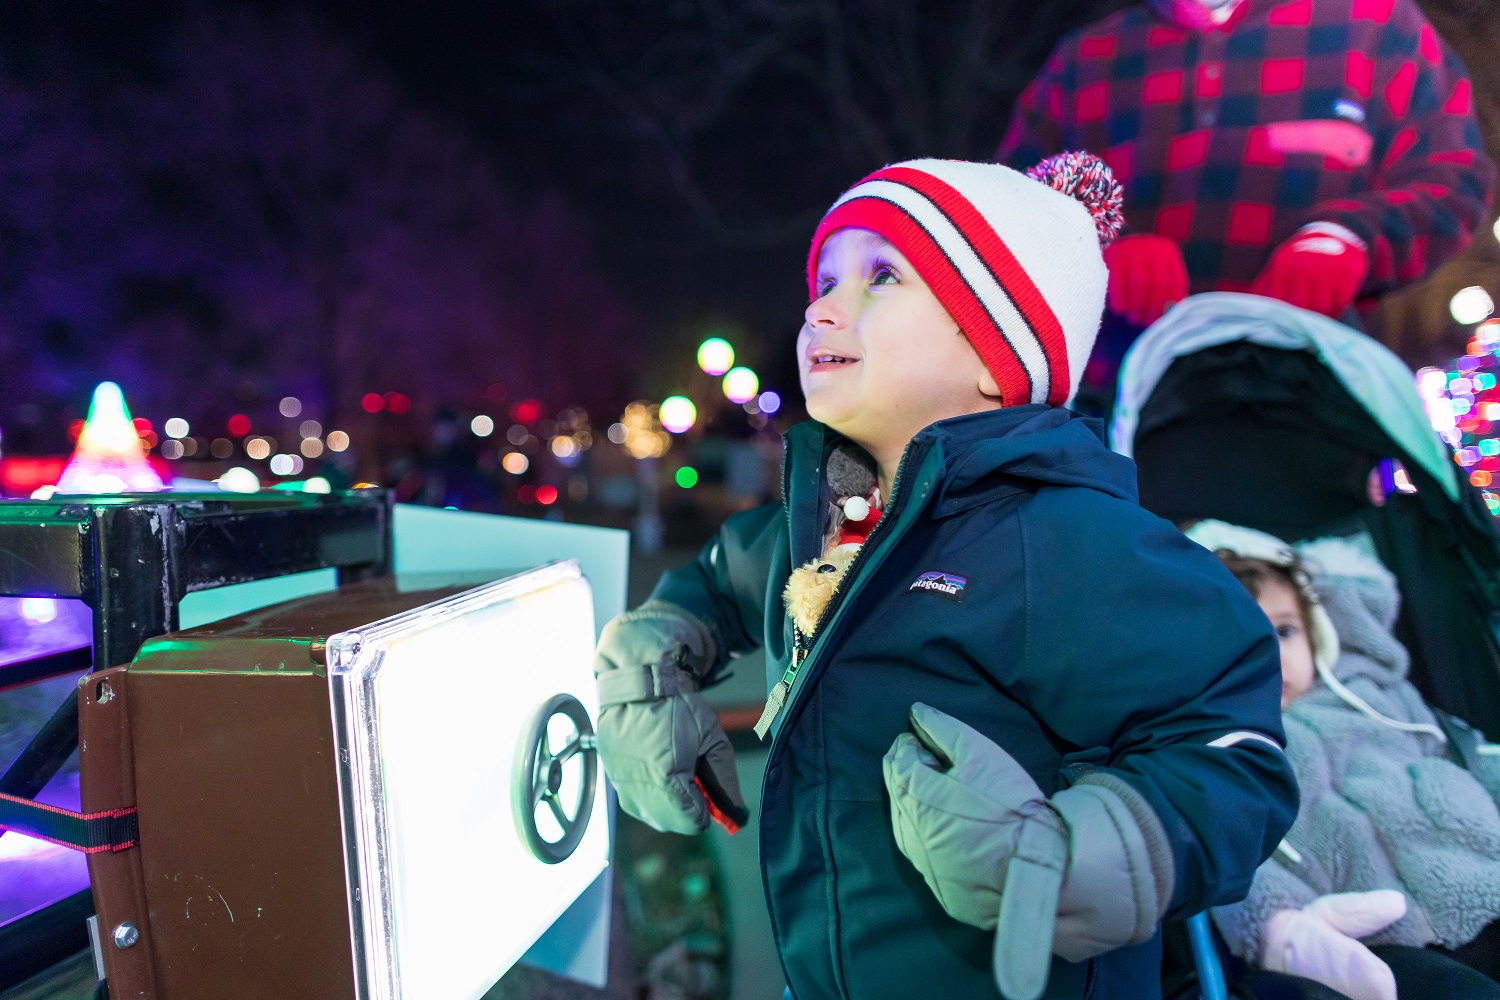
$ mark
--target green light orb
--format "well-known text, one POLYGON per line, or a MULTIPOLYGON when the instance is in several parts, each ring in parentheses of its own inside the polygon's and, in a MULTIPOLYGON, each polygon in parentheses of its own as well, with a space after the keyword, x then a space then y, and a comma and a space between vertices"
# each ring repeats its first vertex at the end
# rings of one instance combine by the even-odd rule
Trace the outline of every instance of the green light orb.
POLYGON ((701 342, 697 352, 697 361, 699 366, 706 374, 717 377, 729 371, 735 360, 735 351, 728 341, 718 337, 713 337, 701 342))

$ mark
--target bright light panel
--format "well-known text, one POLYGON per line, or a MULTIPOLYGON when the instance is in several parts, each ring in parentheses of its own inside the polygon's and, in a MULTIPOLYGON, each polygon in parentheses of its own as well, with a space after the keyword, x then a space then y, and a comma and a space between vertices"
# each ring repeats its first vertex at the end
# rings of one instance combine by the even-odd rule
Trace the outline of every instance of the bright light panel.
MULTIPOLYGON (((572 694, 596 721, 599 713, 591 669, 594 635, 591 592, 575 561, 548 566, 328 641, 338 743, 351 762, 341 777, 350 877, 357 882, 356 961, 368 976, 359 996, 387 1000, 478 1000, 607 866, 609 841, 602 771, 583 841, 567 860, 549 865, 534 856, 519 834, 512 806, 513 769, 536 710, 557 693, 572 694)), ((582 756, 564 772, 563 801, 570 806, 582 775, 582 756)), ((567 743, 571 722, 553 719, 552 749, 567 743)), ((542 835, 554 840, 559 829, 545 821, 546 807, 537 811, 542 835)))

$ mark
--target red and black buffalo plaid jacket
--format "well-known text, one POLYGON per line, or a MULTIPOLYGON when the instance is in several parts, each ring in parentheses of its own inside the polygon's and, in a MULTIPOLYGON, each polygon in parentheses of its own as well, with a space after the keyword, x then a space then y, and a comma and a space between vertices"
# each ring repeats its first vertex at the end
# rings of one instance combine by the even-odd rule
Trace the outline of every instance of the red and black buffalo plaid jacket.
POLYGON ((1376 295, 1420 277, 1460 249, 1486 214, 1495 170, 1482 150, 1465 69, 1410 0, 1248 0, 1224 28, 1193 32, 1169 22, 1143 3, 1066 36, 1019 99, 997 157, 1023 168, 1062 150, 1085 149, 1102 155, 1125 185, 1128 228, 1167 236, 1181 242, 1194 291, 1246 290, 1277 245, 1309 221, 1337 222, 1362 237, 1370 248, 1370 275, 1361 295, 1376 295))

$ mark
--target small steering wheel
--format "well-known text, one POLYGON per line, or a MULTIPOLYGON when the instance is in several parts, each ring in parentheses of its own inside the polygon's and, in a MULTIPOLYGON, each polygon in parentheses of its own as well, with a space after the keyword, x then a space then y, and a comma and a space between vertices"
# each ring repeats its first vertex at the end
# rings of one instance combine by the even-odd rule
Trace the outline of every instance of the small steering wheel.
POLYGON ((513 804, 519 833, 537 858, 550 865, 562 862, 573 853, 585 834, 592 812, 598 775, 598 761, 594 729, 584 706, 570 694, 557 694, 550 699, 533 715, 530 725, 523 733, 513 781, 513 804), (560 795, 564 766, 573 756, 582 754, 583 777, 571 812, 565 808, 560 795), (551 749, 548 733, 550 721, 559 715, 569 718, 577 735, 556 754, 551 749), (562 831, 561 838, 550 841, 543 837, 536 824, 537 808, 545 802, 562 831))

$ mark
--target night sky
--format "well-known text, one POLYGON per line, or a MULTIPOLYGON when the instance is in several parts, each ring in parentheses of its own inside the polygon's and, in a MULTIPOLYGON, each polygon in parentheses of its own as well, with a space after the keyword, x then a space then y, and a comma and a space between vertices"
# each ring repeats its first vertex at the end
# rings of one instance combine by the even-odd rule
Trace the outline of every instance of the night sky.
MULTIPOLYGON (((844 186, 885 162, 921 154, 987 158, 999 140, 1011 101, 1063 32, 1124 5, 1117 0, 1072 0, 1044 5, 997 0, 830 4, 836 22, 822 20, 825 5, 809 0, 730 4, 728 12, 701 0, 522 0, 512 3, 361 3, 354 0, 263 0, 252 7, 273 14, 292 8, 310 9, 415 100, 466 131, 493 159, 504 181, 521 196, 560 191, 594 227, 603 265, 639 310, 646 351, 676 357, 710 330, 730 334, 773 384, 795 385, 790 345, 805 302, 801 271, 805 243, 820 213, 844 186), (841 92, 830 91, 835 64, 843 67, 841 92)), ((63 65, 93 82, 150 80, 159 39, 194 8, 189 2, 29 2, 9 4, 2 50, 12 74, 63 65)), ((640 391, 653 392, 647 363, 640 391)))

